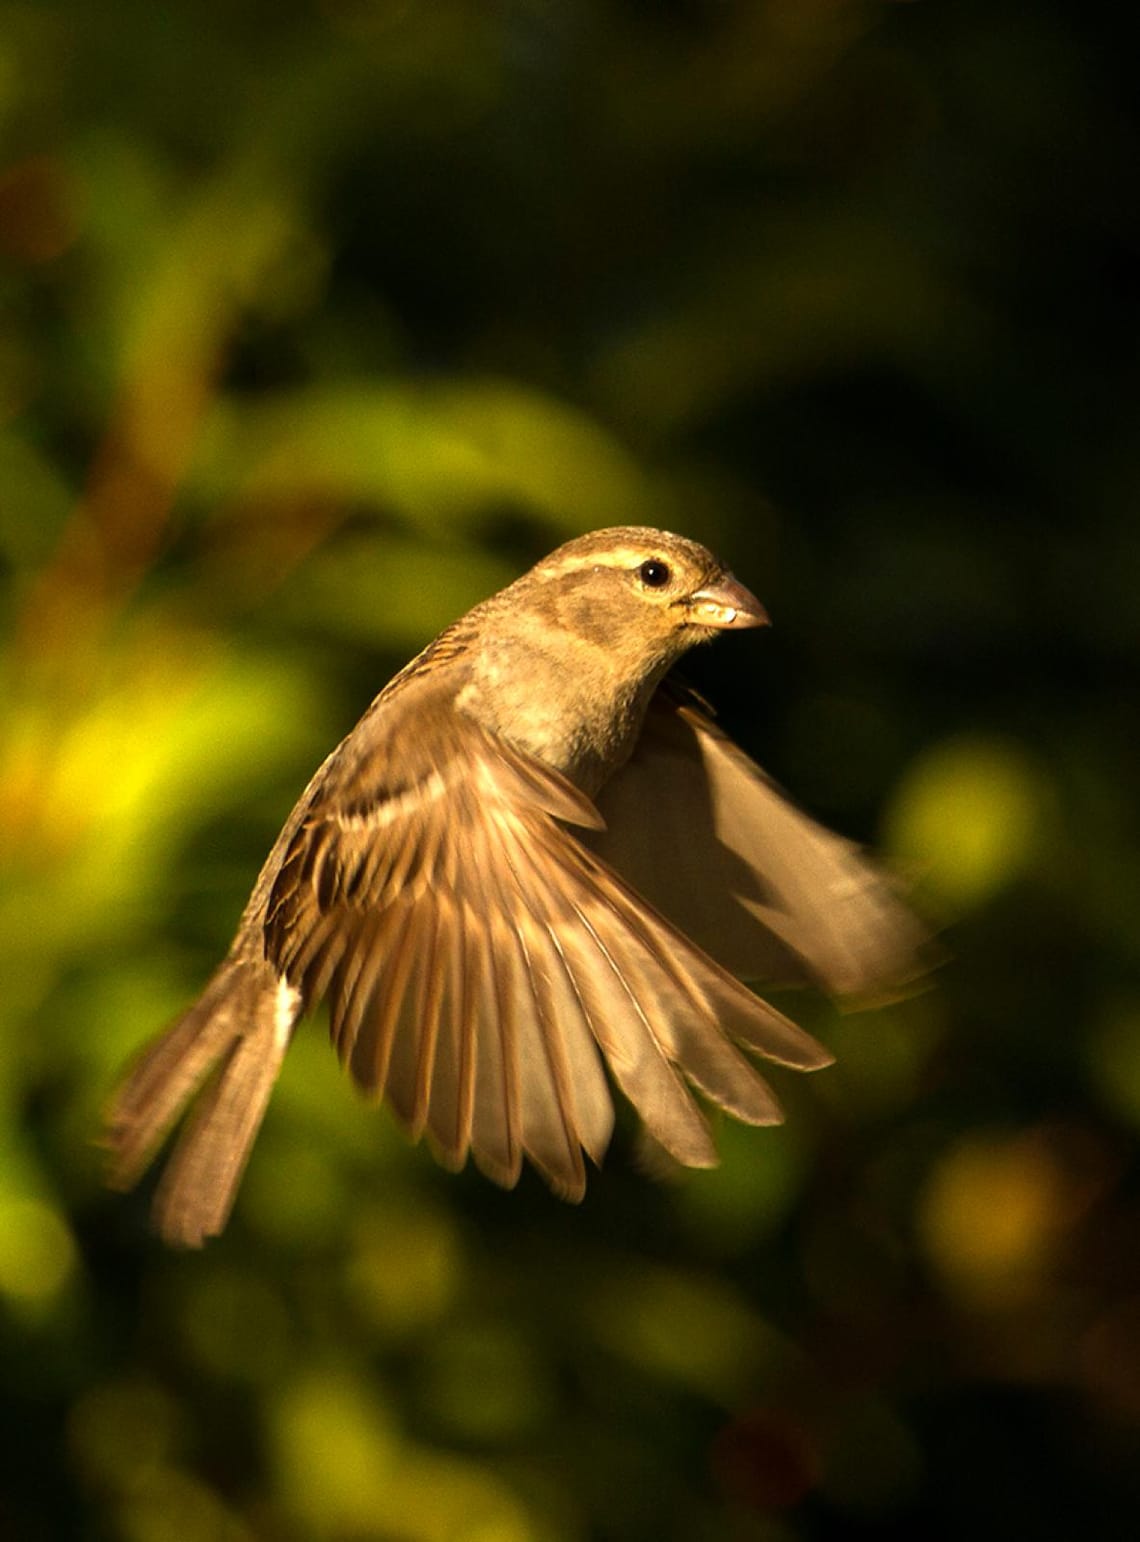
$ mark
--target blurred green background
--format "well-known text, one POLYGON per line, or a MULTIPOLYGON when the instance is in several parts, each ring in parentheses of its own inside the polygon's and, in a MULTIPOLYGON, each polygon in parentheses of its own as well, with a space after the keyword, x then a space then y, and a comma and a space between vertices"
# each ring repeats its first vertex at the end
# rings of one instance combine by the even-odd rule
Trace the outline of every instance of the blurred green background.
POLYGON ((455 1542, 1133 1536, 1140 1491, 1140 999, 1136 857, 1140 555, 1140 226, 1136 19, 1132 7, 808 0, 145 0, 0 4, 0 704, 0 1536, 143 1542, 455 1542), (147 1197, 101 1190, 98 1111, 126 1057, 193 997, 224 948, 263 854, 308 774, 392 671, 446 622, 573 532, 627 520, 673 526, 716 547, 773 611, 775 629, 709 649, 691 671, 736 734, 809 808, 911 872, 954 950, 934 990, 893 1008, 844 1017, 809 999, 794 1008, 838 1053, 834 1070, 778 1082, 790 1119, 776 1131, 721 1125, 722 1168, 660 1184, 643 1176, 629 1120, 581 1208, 560 1205, 529 1174, 514 1195, 442 1171, 350 1093, 316 1023, 295 1044, 228 1233, 200 1256, 167 1255, 147 1234, 147 1197))

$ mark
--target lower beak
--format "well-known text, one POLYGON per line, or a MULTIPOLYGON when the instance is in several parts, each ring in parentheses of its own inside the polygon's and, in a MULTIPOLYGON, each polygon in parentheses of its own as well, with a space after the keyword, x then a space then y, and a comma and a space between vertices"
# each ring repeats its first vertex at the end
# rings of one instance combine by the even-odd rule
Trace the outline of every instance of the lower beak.
POLYGON ((770 625, 770 619, 766 610, 750 591, 729 573, 724 578, 691 595, 688 607, 692 624, 719 629, 741 629, 770 625))

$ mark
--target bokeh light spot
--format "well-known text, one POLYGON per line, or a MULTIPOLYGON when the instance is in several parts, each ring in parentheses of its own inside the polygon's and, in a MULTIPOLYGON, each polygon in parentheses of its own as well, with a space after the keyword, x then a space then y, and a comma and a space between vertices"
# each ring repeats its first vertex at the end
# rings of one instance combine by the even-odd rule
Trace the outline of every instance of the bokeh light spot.
POLYGON ((76 1264, 76 1252, 70 1232, 59 1214, 42 1200, 28 1198, 0 1199, 0 1292, 27 1304, 47 1303, 57 1296, 67 1282, 76 1264))
POLYGON ((919 758, 897 790, 885 826, 891 856, 915 871, 933 893, 963 911, 980 904, 1026 869, 1041 845, 1048 797, 1042 776, 1015 744, 973 735, 944 742, 919 758))
POLYGON ((347 1267, 348 1288, 362 1318, 387 1332, 398 1336, 414 1331, 442 1316, 454 1300, 467 1274, 459 1234, 450 1216, 425 1204, 372 1209, 362 1218, 355 1231, 354 1248, 347 1267))
POLYGON ((591 1307, 597 1335, 623 1357, 716 1400, 732 1400, 751 1379, 759 1365, 780 1352, 779 1338, 730 1287, 714 1278, 663 1268, 648 1268, 633 1275, 600 1279, 591 1307))
MULTIPOLYGON (((273 1436, 281 1489, 295 1512, 325 1534, 340 1525, 366 1525, 384 1505, 397 1451, 397 1442, 385 1410, 352 1373, 336 1368, 313 1370, 292 1385, 281 1388, 272 1406, 273 1436)), ((372 1531, 361 1529, 360 1536, 376 1535, 372 1531)))
POLYGON ((1034 1296, 1055 1256, 1060 1239, 1091 1201, 1100 1181, 1093 1175, 1072 1173, 1066 1164, 1066 1144, 1061 1132, 1043 1129, 1008 1135, 969 1135, 950 1148, 933 1170, 920 1203, 917 1224, 926 1253, 950 1289, 966 1302, 985 1308, 1014 1306, 1034 1296))

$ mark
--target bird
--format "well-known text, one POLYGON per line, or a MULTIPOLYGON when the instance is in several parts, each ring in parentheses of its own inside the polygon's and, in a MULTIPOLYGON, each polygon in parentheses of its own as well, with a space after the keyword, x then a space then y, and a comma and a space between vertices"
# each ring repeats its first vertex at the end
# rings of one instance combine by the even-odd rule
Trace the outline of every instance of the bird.
POLYGON ((301 1019, 327 1003, 331 1043, 362 1093, 386 1100, 413 1139, 423 1137, 448 1169, 472 1162, 498 1185, 514 1187, 527 1160, 560 1197, 582 1199, 588 1160, 599 1167, 615 1126, 614 1087, 632 1104, 649 1139, 685 1167, 712 1167, 718 1156, 702 1101, 754 1126, 779 1123, 783 1112, 752 1057, 808 1071, 831 1063, 829 1051, 748 985, 814 985, 837 997, 889 992, 922 972, 927 934, 890 877, 853 844, 805 815, 718 725, 709 704, 679 681, 673 667, 692 646, 770 622, 762 604, 703 544, 659 529, 617 526, 576 537, 444 630, 388 683, 308 783, 262 867, 228 953, 198 999, 130 1066, 107 1112, 108 1182, 122 1191, 134 1187, 180 1118, 183 1124, 152 1201, 155 1229, 169 1245, 193 1249, 223 1231, 285 1055, 301 1019))

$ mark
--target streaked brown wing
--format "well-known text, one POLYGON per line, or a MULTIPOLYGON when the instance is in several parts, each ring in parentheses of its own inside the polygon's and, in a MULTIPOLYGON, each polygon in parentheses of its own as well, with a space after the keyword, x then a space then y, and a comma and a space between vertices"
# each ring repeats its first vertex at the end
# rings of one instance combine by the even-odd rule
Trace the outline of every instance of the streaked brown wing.
POLYGON ((607 826, 588 843, 677 925, 738 977, 774 984, 817 983, 832 994, 863 996, 890 993, 929 968, 929 934, 898 896, 891 881, 850 842, 830 832, 799 810, 773 781, 690 699, 684 699, 670 683, 656 693, 634 756, 597 796, 607 826))
POLYGON ((563 1195, 580 1196, 585 1184, 584 1152, 599 1161, 610 1137, 614 1111, 598 1051, 656 1139, 687 1165, 710 1165, 716 1158, 708 1128, 684 1081, 685 1076, 716 1103, 750 1123, 775 1122, 780 1116, 774 1097, 733 1041, 803 1069, 828 1063, 820 1046, 711 962, 564 827, 599 823, 594 806, 561 777, 449 709, 419 709, 414 746, 377 726, 371 753, 326 781, 294 837, 268 901, 267 954, 301 992, 308 1009, 328 998, 333 1042, 363 1089, 386 1096, 414 1136, 426 1131, 442 1161, 460 1166, 470 1151, 481 1168, 502 1184, 515 1183, 525 1153, 563 1195))

